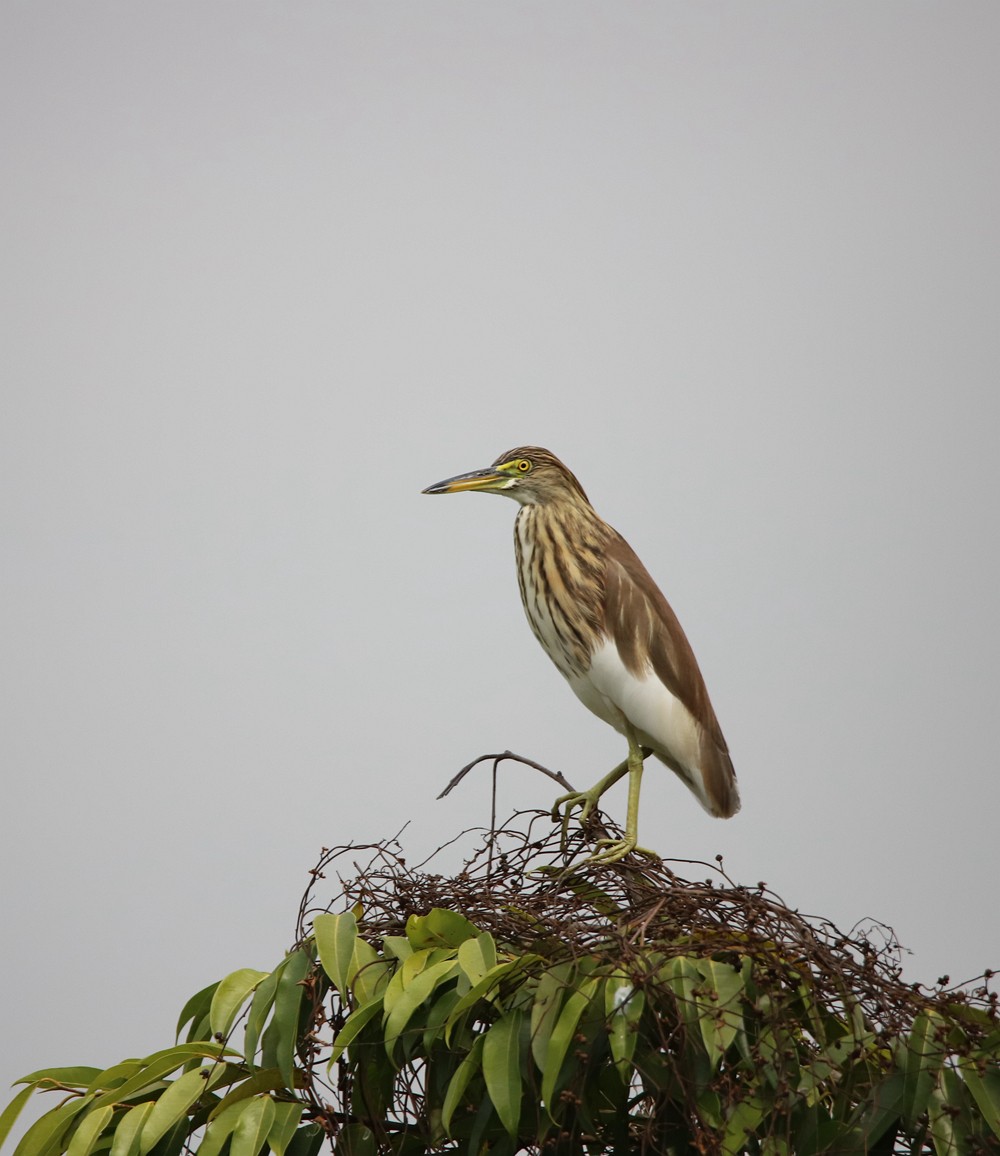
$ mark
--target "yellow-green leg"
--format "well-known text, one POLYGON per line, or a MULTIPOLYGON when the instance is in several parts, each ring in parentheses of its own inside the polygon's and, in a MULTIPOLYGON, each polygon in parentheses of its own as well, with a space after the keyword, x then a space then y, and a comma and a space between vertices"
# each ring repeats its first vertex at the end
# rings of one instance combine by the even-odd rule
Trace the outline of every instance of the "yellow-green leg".
POLYGON ((575 807, 580 807, 580 821, 584 824, 606 791, 628 772, 629 784, 626 827, 623 839, 600 839, 596 845, 604 848, 584 862, 614 863, 633 851, 649 854, 653 853, 637 846, 638 812, 644 758, 651 752, 641 746, 631 725, 626 721, 624 727, 629 746, 629 756, 587 792, 572 792, 558 798, 553 805, 552 818, 557 821, 562 808, 562 841, 566 842, 570 817, 575 807))

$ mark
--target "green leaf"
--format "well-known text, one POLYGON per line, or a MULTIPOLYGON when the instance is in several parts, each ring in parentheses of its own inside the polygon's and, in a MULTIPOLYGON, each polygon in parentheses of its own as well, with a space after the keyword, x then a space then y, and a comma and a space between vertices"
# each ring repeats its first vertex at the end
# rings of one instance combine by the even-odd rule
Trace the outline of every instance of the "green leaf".
POLYGON ((485 1037, 478 1034, 468 1054, 462 1060, 451 1079, 443 1101, 441 1122, 444 1130, 450 1135, 452 1117, 462 1098, 471 1079, 481 1067, 485 1037))
POLYGON ((278 980, 286 961, 282 961, 274 971, 264 980, 255 989, 246 1025, 244 1039, 244 1054, 249 1066, 254 1066, 258 1049, 258 1045, 262 1031, 273 1006, 278 980))
POLYGON ((178 1120, 153 1149, 153 1156, 180 1156, 185 1147, 191 1128, 191 1121, 185 1117, 178 1120))
POLYGON ((876 1046, 876 1035, 865 1026, 863 1013, 859 1005, 852 1005, 849 1017, 838 1019, 829 1015, 825 1016, 830 1026, 826 1034, 829 1041, 825 1048, 820 1049, 819 1054, 825 1059, 839 1069, 843 1067, 850 1053, 869 1051, 876 1046))
POLYGON ((941 1017, 934 1011, 926 1011, 919 1014, 915 1019, 908 1037, 901 1041, 899 1049, 903 1080, 901 1115, 910 1127, 915 1127, 918 1119, 926 1109, 930 1095, 935 1085, 935 1077, 944 1059, 944 1049, 941 1043, 936 1042, 935 1034, 941 1027, 941 1017))
POLYGON ((58 1150, 62 1139, 76 1115, 92 1105, 91 1097, 83 1096, 64 1103, 39 1118, 24 1134, 15 1149, 14 1156, 45 1156, 58 1150))
POLYGON ((757 1096, 736 1104, 727 1121, 721 1147, 722 1156, 737 1156, 746 1151, 746 1138, 760 1123, 765 1113, 765 1106, 757 1096))
POLYGON ((526 970, 540 959, 537 955, 527 953, 514 960, 507 961, 492 968, 457 1002, 446 1022, 446 1043, 455 1024, 467 1010, 483 999, 492 999, 501 982, 520 970, 526 970))
POLYGON ((299 1015, 305 992, 301 982, 308 974, 313 964, 309 956, 304 950, 298 950, 288 957, 279 977, 275 995, 272 1028, 276 1034, 275 1042, 277 1066, 286 1080, 286 1086, 290 1089, 294 1087, 294 1058, 298 1035, 299 1015))
POLYGON ((41 1069, 17 1080, 15 1084, 27 1084, 36 1085, 49 1084, 53 1086, 73 1088, 86 1088, 97 1075, 101 1074, 101 1069, 87 1066, 70 1066, 41 1069))
POLYGON ((179 1038, 182 1028, 190 1021, 193 1027, 208 1014, 212 999, 218 983, 213 983, 195 994, 187 1002, 182 1010, 176 1026, 175 1036, 179 1038))
MULTIPOLYGON (((123 1083, 106 1092, 94 1102, 95 1108, 128 1100, 138 1093, 160 1082, 170 1073, 193 1060, 203 1059, 218 1060, 225 1054, 234 1054, 220 1044, 206 1043, 182 1044, 152 1054, 143 1060, 141 1069, 123 1083)), ((220 1076, 224 1070, 220 1064, 218 1071, 220 1076)))
POLYGON ((210 1029, 213 1035, 224 1037, 228 1034, 240 1008, 249 996, 263 980, 267 978, 269 973, 247 968, 243 968, 233 972, 220 981, 212 997, 209 1013, 210 1029))
POLYGON ((497 965, 497 954, 495 942, 491 934, 485 932, 471 939, 467 939, 459 945, 457 957, 462 970, 472 984, 476 983, 492 968, 497 965))
MULTIPOLYGON (((443 959, 419 972, 397 997, 392 1007, 386 1014, 384 1028, 384 1043, 387 1052, 391 1058, 399 1038, 413 1014, 430 996, 435 987, 451 978, 460 969, 456 959, 443 959)), ((386 992, 385 1004, 388 1005, 389 991, 401 973, 397 973, 386 992)))
POLYGON ((338 1061, 343 1053, 371 1020, 382 1010, 383 1005, 382 996, 360 1007, 349 1016, 335 1038, 331 1057, 328 1063, 328 1070, 338 1061))
POLYGON ((440 991, 434 998, 426 1017, 426 1023, 423 1035, 423 1048, 426 1053, 430 1053, 436 1043, 443 1042, 443 1026, 454 1007, 460 997, 458 992, 454 986, 449 986, 440 991))
POLYGON ((495 1153, 499 1156, 512 1156, 514 1142, 507 1136, 497 1137, 494 1125, 495 1113, 492 1103, 488 1096, 484 1096, 471 1120, 468 1142, 463 1152, 474 1153, 478 1156, 484 1156, 488 1153, 495 1153))
POLYGON ((645 996, 642 990, 637 990, 629 976, 621 972, 617 972, 608 977, 605 987, 605 1010, 607 1018, 609 1044, 613 1060, 623 1082, 628 1083, 631 1074, 632 1062, 638 1036, 638 1028, 645 1006, 645 996))
POLYGON ((445 947, 458 948, 464 941, 476 938, 481 933, 469 920, 456 912, 440 908, 434 908, 425 916, 412 915, 408 918, 406 926, 406 935, 414 949, 437 947, 445 947))
POLYGON ((566 1000, 551 1033, 542 1070, 543 1076, 541 1094, 542 1100, 550 1116, 554 1119, 553 1098, 566 1055, 573 1040, 580 1018, 591 1002, 603 980, 599 977, 593 977, 584 981, 566 1000))
POLYGON ((972 1061, 965 1061, 960 1065, 963 1078, 985 1121, 996 1136, 1000 1138, 1000 1067, 994 1064, 990 1065, 981 1075, 972 1061))
POLYGON ((144 1154, 150 1151, 156 1144, 176 1123, 187 1115, 192 1105, 223 1075, 224 1067, 219 1064, 215 1069, 199 1068, 184 1073, 171 1083, 157 1100, 153 1109, 144 1124, 140 1136, 140 1153, 144 1154))
POLYGON ((274 1156, 283 1156, 300 1122, 305 1107, 302 1103, 274 1102, 274 1119, 267 1137, 267 1143, 274 1156))
POLYGON ((116 1128, 109 1156, 138 1156, 141 1132, 146 1120, 154 1107, 155 1101, 147 1101, 125 1111, 116 1128))
POLYGON ((136 1074, 144 1068, 144 1061, 136 1059, 131 1059, 123 1061, 100 1072, 89 1084, 87 1090, 93 1092, 110 1090, 119 1086, 136 1074))
POLYGON ((377 1156, 378 1149, 376 1143, 374 1133, 365 1125, 358 1123, 351 1123, 344 1127, 338 1135, 334 1151, 334 1156, 377 1156))
POLYGON ((522 1097, 522 1085, 520 1061, 520 1038, 523 1016, 521 1010, 513 1010, 494 1023, 485 1035, 482 1059, 482 1067, 487 1090, 503 1126, 512 1138, 516 1138, 520 1118, 522 1097))
POLYGON ((320 963, 344 1000, 349 995, 356 941, 358 937, 357 920, 353 912, 317 915, 312 922, 320 963))
POLYGON ((286 1151, 285 1156, 316 1156, 325 1139, 325 1133, 322 1127, 314 1122, 310 1122, 297 1129, 286 1151))
POLYGON ((866 1151, 872 1147, 899 1118, 903 1093, 903 1073, 897 1070, 875 1087, 872 1105, 862 1123, 863 1139, 866 1151))
POLYGON ((820 1046, 824 1045, 826 1038, 825 1026, 821 1010, 816 1001, 816 994, 811 981, 801 982, 797 987, 798 1003, 801 1009, 799 1016, 803 1028, 809 1031, 820 1046))
POLYGON ((391 1011, 396 1001, 401 998, 404 991, 423 970, 432 962, 433 952, 429 949, 424 949, 411 953, 395 971, 386 988, 384 996, 384 1003, 387 1013, 391 1011))
POLYGON ((963 1090, 961 1079, 953 1070, 943 1069, 938 1072, 937 1085, 929 1097, 928 1108, 928 1124, 936 1156, 963 1156, 965 1149, 959 1118, 961 1114, 960 1104, 953 1102, 953 1098, 959 1100, 963 1099, 963 1090))
POLYGON ((354 996, 360 1004, 364 1004, 382 994, 385 990, 392 974, 394 965, 390 962, 381 958, 372 946, 360 937, 356 940, 348 978, 348 983, 354 996))
POLYGON ((532 1054, 539 1071, 544 1070, 546 1054, 551 1033, 555 1023, 562 999, 568 988, 570 977, 575 973, 575 964, 568 963, 558 965, 545 971, 538 979, 531 1011, 530 1033, 532 1054))
POLYGON ((34 1086, 30 1085, 19 1092, 11 1101, 0 1116, 0 1146, 1 1146, 18 1118, 22 1109, 35 1090, 34 1086))
POLYGON ((233 1131, 230 1147, 230 1156, 257 1156, 265 1142, 275 1119, 275 1106, 270 1096, 265 1095, 249 1101, 246 1109, 241 1113, 233 1131))
MULTIPOLYGON (((221 1115, 232 1105, 262 1093, 286 1089, 284 1077, 277 1068, 258 1069, 253 1075, 239 1083, 213 1108, 208 1117, 210 1122, 221 1115)), ((303 1082, 299 1079, 296 1083, 297 1087, 303 1082)))
POLYGON ((728 964, 720 963, 711 959, 702 959, 697 965, 704 981, 699 987, 699 993, 696 998, 700 1015, 699 1022, 703 1041, 714 1069, 718 1066, 743 1023, 741 1003, 745 985, 741 971, 728 964))
POLYGON ((675 998, 678 1014, 688 1033, 689 1037, 700 1036, 700 1015, 694 990, 701 985, 702 976, 692 960, 682 955, 668 960, 661 970, 662 974, 675 998))
POLYGON ((197 1150, 197 1156, 218 1156, 228 1139, 232 1134, 241 1116, 247 1109, 252 1101, 249 1097, 235 1102, 231 1102, 224 1107, 219 1104, 209 1117, 207 1129, 197 1150))
POLYGON ((97 1142, 99 1137, 113 1115, 113 1109, 111 1105, 86 1113, 78 1125, 66 1149, 66 1156, 89 1156, 97 1142))
POLYGON ((412 943, 404 936, 387 935, 382 938, 383 952, 386 956, 391 956, 400 962, 404 962, 413 952, 412 943))

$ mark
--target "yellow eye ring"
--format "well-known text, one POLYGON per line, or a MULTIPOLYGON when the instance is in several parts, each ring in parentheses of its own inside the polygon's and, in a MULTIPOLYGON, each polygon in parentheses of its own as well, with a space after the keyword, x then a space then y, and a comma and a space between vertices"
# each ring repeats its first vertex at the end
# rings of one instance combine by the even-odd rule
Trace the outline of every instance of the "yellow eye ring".
POLYGON ((532 467, 532 463, 526 459, 520 459, 516 464, 517 470, 522 473, 527 473, 532 467))

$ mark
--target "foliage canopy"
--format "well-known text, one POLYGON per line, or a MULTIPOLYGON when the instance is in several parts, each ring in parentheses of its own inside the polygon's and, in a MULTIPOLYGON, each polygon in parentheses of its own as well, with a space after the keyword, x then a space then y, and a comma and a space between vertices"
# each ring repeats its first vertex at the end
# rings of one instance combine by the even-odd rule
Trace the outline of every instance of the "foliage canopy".
POLYGON ((563 850, 546 817, 527 812, 485 839, 458 874, 447 877, 407 865, 396 841, 325 851, 300 906, 296 943, 272 972, 240 969, 192 996, 180 1014, 174 1046, 109 1068, 67 1067, 34 1072, 0 1118, 0 1143, 33 1091, 57 1091, 60 1102, 26 1131, 13 1156, 261 1156, 314 1156, 328 1139, 339 1156, 417 1156, 424 1153, 705 1153, 809 1156, 814 1153, 1000 1154, 1000 1026, 990 973, 971 984, 925 988, 901 981, 898 946, 890 931, 877 923, 845 935, 828 923, 793 912, 765 886, 736 886, 717 865, 701 882, 679 878, 666 862, 636 857, 609 866, 577 865, 582 835, 563 850), (352 863, 354 875, 339 875, 334 899, 318 897, 327 873, 352 863))

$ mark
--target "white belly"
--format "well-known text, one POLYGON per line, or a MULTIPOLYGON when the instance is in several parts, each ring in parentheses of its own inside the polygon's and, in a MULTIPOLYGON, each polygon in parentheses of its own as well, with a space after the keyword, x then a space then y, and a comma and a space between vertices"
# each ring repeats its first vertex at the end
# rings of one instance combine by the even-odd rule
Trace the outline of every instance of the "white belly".
POLYGON ((624 665, 613 642, 606 640, 593 652, 590 669, 586 673, 567 676, 569 684, 580 700, 596 715, 624 734, 623 715, 635 729, 642 744, 651 748, 687 780, 695 777, 699 762, 700 728, 688 709, 669 691, 651 670, 644 678, 631 674, 624 665))

